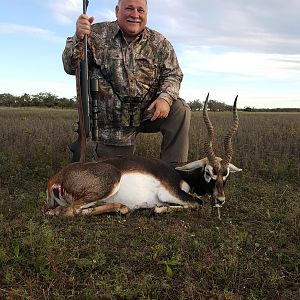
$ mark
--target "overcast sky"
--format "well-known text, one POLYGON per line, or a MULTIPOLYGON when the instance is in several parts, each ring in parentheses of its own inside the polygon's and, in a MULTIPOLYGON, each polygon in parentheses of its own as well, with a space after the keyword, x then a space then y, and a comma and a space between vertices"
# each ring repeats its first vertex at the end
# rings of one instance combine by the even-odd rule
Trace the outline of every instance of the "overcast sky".
MULTIPOLYGON (((231 104, 238 93, 240 107, 272 108, 277 107, 300 107, 300 29, 299 22, 300 0, 148 0, 149 9, 148 26, 162 33, 173 44, 184 75, 180 95, 188 101, 199 99, 203 101, 209 91, 212 99, 231 104)), ((1 1, 0 18, 0 93, 10 93, 14 95, 21 95, 25 93, 34 94, 41 92, 50 92, 58 96, 70 98, 76 95, 75 77, 65 74, 62 66, 61 55, 65 45, 65 38, 74 34, 76 19, 82 11, 82 0, 54 0, 50 1, 24 0, 12 0, 10 1, 1 1)), ((95 16, 95 22, 110 20, 115 20, 114 10, 117 0, 90 0, 87 14, 95 16)))

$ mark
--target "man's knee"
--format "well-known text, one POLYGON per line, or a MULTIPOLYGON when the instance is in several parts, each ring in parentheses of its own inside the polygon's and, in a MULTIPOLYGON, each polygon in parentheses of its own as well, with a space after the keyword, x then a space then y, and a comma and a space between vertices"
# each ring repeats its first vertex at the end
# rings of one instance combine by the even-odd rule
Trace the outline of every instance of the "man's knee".
POLYGON ((190 119, 191 114, 191 110, 189 106, 184 99, 180 98, 179 98, 175 101, 174 101, 171 107, 170 114, 170 116, 174 115, 178 115, 183 117, 184 118, 190 119))
POLYGON ((191 111, 189 106, 182 98, 178 98, 177 100, 173 102, 168 119, 169 119, 169 123, 173 124, 171 125, 177 124, 181 127, 186 127, 186 130, 189 130, 190 121, 191 117, 191 111))

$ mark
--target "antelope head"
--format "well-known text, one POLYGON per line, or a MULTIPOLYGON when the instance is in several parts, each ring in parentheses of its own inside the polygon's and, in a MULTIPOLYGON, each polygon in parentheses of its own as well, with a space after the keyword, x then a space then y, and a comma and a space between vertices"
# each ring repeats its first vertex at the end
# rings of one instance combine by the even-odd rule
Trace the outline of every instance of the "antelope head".
POLYGON ((204 104, 203 113, 203 118, 207 129, 208 137, 205 143, 205 151, 206 157, 200 160, 192 162, 184 166, 175 168, 181 173, 184 172, 192 173, 195 175, 189 175, 197 178, 198 183, 194 185, 194 190, 197 195, 207 195, 210 197, 211 203, 214 207, 221 207, 225 202, 225 198, 224 187, 227 179, 230 173, 243 171, 231 163, 233 154, 232 139, 233 136, 237 131, 239 123, 236 104, 238 95, 236 96, 233 107, 233 118, 232 123, 224 139, 224 146, 225 154, 224 158, 217 157, 213 149, 214 129, 208 115, 207 109, 209 98, 209 94, 208 94, 204 104))

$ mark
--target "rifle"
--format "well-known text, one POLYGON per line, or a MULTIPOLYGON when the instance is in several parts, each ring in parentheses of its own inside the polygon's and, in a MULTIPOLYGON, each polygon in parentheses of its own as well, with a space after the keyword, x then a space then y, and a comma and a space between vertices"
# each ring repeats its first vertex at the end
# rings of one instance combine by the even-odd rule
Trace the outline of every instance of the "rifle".
MULTIPOLYGON (((90 134, 90 129, 89 106, 89 91, 88 70, 87 47, 87 34, 84 37, 84 55, 83 59, 78 63, 76 71, 76 88, 77 92, 78 114, 79 118, 77 131, 78 136, 76 141, 69 145, 69 148, 72 153, 72 158, 71 162, 75 162, 77 161, 84 162, 85 158, 86 146, 86 140, 90 134)), ((87 0, 83 0, 83 14, 86 14, 89 1, 87 0)))

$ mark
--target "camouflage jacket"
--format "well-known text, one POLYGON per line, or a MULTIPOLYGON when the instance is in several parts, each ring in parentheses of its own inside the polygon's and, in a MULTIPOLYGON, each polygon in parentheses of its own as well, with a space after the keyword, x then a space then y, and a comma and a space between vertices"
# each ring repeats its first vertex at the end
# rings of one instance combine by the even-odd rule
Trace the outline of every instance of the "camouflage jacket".
MULTIPOLYGON (((130 126, 122 126, 122 104, 127 97, 138 97, 142 111, 142 122, 152 116, 144 110, 150 103, 159 97, 164 99, 171 105, 178 97, 179 90, 183 75, 178 63, 176 55, 170 42, 159 33, 146 27, 144 30, 135 40, 128 44, 124 38, 119 26, 116 22, 103 22, 92 25, 91 33, 88 38, 88 47, 89 77, 98 79, 100 90, 98 100, 99 115, 98 116, 100 131, 99 139, 105 144, 114 145, 133 145, 136 133, 136 127, 130 126)), ((69 74, 75 75, 78 61, 83 57, 83 41, 77 39, 76 35, 67 39, 66 46, 63 53, 64 70, 69 74)))

